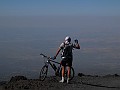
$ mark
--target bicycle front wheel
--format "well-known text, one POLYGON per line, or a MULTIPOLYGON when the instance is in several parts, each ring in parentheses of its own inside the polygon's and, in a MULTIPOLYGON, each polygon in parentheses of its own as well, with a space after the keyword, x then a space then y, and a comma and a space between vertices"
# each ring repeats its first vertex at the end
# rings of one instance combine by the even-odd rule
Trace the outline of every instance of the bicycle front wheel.
POLYGON ((40 73, 39 79, 42 81, 44 81, 47 76, 48 68, 48 66, 44 65, 41 70, 40 73))

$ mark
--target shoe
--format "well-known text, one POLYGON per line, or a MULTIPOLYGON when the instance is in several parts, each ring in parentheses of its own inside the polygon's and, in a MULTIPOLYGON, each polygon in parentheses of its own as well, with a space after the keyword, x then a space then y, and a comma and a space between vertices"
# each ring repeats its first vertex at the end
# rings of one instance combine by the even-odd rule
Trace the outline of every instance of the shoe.
POLYGON ((69 78, 67 78, 67 82, 69 85, 69 78))
POLYGON ((58 82, 64 83, 64 77, 61 78, 63 79, 58 82))
POLYGON ((64 83, 64 80, 60 80, 59 82, 64 83))

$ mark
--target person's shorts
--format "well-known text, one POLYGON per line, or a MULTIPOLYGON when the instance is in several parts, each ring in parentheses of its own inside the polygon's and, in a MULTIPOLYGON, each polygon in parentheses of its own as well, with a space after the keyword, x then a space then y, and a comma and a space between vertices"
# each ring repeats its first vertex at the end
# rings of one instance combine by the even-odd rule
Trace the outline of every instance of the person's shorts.
POLYGON ((72 58, 64 58, 64 60, 63 58, 61 62, 62 66, 67 66, 71 67, 72 65, 72 58))

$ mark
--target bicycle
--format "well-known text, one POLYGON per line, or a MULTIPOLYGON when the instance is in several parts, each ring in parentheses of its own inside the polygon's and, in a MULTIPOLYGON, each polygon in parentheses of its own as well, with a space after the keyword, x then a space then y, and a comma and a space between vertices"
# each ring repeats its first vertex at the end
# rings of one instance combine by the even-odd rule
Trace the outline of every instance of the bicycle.
MULTIPOLYGON (((44 81, 47 76, 49 64, 51 66, 55 73, 55 77, 56 76, 62 77, 62 69, 61 65, 62 67, 61 63, 55 61, 49 57, 41 53, 40 55, 44 58, 44 61, 45 64, 42 68, 40 72, 39 80, 40 79, 42 81, 44 81), (60 66, 56 67, 55 63, 59 65, 60 66), (46 62, 45 60, 46 58, 47 60, 46 62)), ((70 79, 71 81, 74 77, 75 71, 74 73, 74 69, 75 68, 71 67, 70 79)), ((66 64, 65 73, 65 77, 67 77, 67 66, 66 64)))

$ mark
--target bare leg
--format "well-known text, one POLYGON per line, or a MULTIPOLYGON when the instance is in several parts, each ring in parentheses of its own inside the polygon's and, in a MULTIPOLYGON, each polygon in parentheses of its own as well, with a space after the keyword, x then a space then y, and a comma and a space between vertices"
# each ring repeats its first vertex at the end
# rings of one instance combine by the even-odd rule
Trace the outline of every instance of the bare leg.
POLYGON ((64 81, 64 76, 65 68, 66 67, 62 66, 62 79, 63 80, 59 81, 63 83, 64 81))
POLYGON ((71 69, 68 65, 68 71, 67 76, 68 74, 67 79, 67 83, 69 83, 70 75, 71 69))
POLYGON ((66 67, 62 66, 62 77, 64 77, 65 68, 66 67))
POLYGON ((70 69, 71 69, 68 65, 68 74, 67 72, 68 78, 70 78, 70 69))

